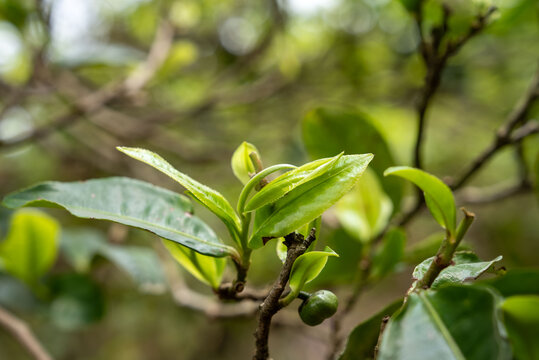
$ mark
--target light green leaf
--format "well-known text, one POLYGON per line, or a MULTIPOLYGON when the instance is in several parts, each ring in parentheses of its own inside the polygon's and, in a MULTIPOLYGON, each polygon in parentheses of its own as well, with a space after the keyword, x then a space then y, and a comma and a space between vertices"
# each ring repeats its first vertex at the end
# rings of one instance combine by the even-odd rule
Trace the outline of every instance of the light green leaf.
POLYGON ((40 277, 42 277, 53 265, 57 255, 58 243, 60 232, 60 226, 54 218, 35 210, 24 209, 18 211, 11 216, 9 231, 5 239, 0 244, 0 257, 2 260, 4 270, 32 287, 36 286, 40 277))
POLYGON ((526 295, 522 296, 513 296, 506 299, 501 306, 503 313, 503 318, 513 350, 516 359, 523 360, 534 360, 539 359, 539 343, 537 337, 539 333, 539 296, 533 295, 526 295))
POLYGON ((271 214, 267 214, 265 220, 255 224, 249 244, 250 248, 257 248, 263 245, 263 238, 272 238, 284 236, 319 217, 322 213, 330 207, 352 188, 366 168, 373 156, 371 153, 361 155, 345 155, 339 158, 328 171, 305 183, 295 188, 271 205, 271 214))
POLYGON ((404 254, 404 250, 406 239, 405 233, 401 228, 396 228, 388 231, 383 239, 380 247, 376 252, 372 260, 372 268, 371 275, 373 279, 380 279, 382 278, 394 270, 398 263, 401 261, 404 254))
POLYGON ((292 169, 297 167, 289 164, 277 164, 264 169, 259 172, 254 176, 246 183, 239 196, 238 201, 237 209, 240 214, 244 214, 246 212, 245 207, 245 203, 248 197, 252 190, 256 188, 265 177, 275 172, 286 169, 292 169))
POLYGON ((364 322, 354 328, 348 337, 345 348, 338 358, 340 360, 353 360, 374 359, 374 351, 378 341, 382 321, 385 316, 390 316, 403 305, 403 299, 398 299, 364 322))
MULTIPOLYGON (((451 283, 461 283, 467 281, 476 279, 492 267, 494 263, 502 260, 502 256, 499 256, 491 261, 483 262, 479 260, 476 255, 470 252, 456 252, 452 260, 453 264, 442 270, 431 286, 432 289, 451 283)), ((417 280, 421 279, 428 269, 434 258, 434 256, 420 263, 413 271, 413 278, 417 280)))
POLYGON ((323 269, 329 256, 333 256, 338 257, 338 254, 336 253, 327 246, 323 251, 313 251, 302 254, 294 262, 290 275, 289 285, 293 293, 297 294, 301 291, 304 285, 317 277, 323 269))
POLYGON ((365 172, 354 188, 341 199, 337 203, 335 207, 335 214, 344 228, 353 236, 361 241, 366 243, 373 239, 386 225, 391 216, 393 208, 392 202, 384 192, 374 172, 368 167, 365 172))
POLYGON ((176 243, 164 240, 163 243, 173 258, 197 279, 209 285, 216 290, 219 287, 226 264, 226 258, 216 258, 202 255, 176 243))
POLYGON ((228 201, 218 192, 200 183, 177 170, 159 155, 145 149, 122 147, 116 148, 122 152, 133 158, 149 165, 164 173, 179 183, 188 190, 190 195, 194 196, 197 200, 220 218, 226 225, 234 240, 238 241, 237 236, 240 232, 241 227, 239 218, 228 201))
POLYGON ((424 291, 410 294, 404 308, 397 314, 392 317, 384 332, 378 357, 379 360, 429 360, 436 359, 443 360, 456 359, 460 360, 507 359, 511 358, 508 344, 503 340, 496 316, 496 300, 493 293, 483 288, 459 285, 453 285, 435 290, 424 291))
POLYGON ((289 171, 272 181, 263 188, 249 200, 245 207, 245 211, 251 211, 274 202, 295 188, 329 171, 342 155, 342 153, 332 158, 324 159, 320 159, 306 164, 293 170, 289 171))
POLYGON ((151 293, 162 293, 166 288, 166 284, 164 274, 159 260, 153 249, 139 246, 119 245, 112 244, 107 241, 104 235, 100 232, 90 228, 81 228, 77 229, 68 229, 62 233, 61 248, 63 254, 66 259, 78 272, 85 273, 89 272, 91 263, 95 256, 100 255, 124 271, 137 285, 140 291, 151 293))
POLYGON ((254 165, 249 155, 253 152, 259 154, 255 146, 247 142, 243 142, 235 151, 231 159, 231 165, 234 175, 245 185, 256 172, 254 165))
POLYGON ((15 208, 25 206, 60 207, 65 209, 77 217, 99 219, 112 221, 150 231, 162 237, 179 243, 203 254, 220 257, 232 254, 236 254, 236 250, 221 243, 211 228, 198 218, 192 215, 192 207, 188 199, 171 191, 134 179, 117 177, 68 183, 54 182, 45 182, 9 195, 4 198, 3 203, 6 207, 15 208))
POLYGON ((449 187, 436 177, 421 170, 404 166, 392 167, 383 172, 385 176, 392 175, 404 178, 412 182, 424 191, 427 206, 438 223, 452 234, 454 234, 456 229, 456 209, 454 197, 449 187))
POLYGON ((282 261, 280 262, 284 263, 287 257, 288 248, 287 247, 283 242, 284 242, 284 238, 278 238, 276 242, 276 251, 278 258, 282 261))
POLYGON ((384 191, 391 199, 395 209, 399 209, 403 191, 403 184, 398 179, 382 177, 384 170, 391 166, 395 165, 391 152, 385 138, 366 114, 352 109, 321 107, 309 112, 303 119, 302 128, 303 141, 310 156, 315 159, 332 156, 343 151, 348 154, 374 153, 375 157, 370 166, 374 171, 381 182, 384 191))

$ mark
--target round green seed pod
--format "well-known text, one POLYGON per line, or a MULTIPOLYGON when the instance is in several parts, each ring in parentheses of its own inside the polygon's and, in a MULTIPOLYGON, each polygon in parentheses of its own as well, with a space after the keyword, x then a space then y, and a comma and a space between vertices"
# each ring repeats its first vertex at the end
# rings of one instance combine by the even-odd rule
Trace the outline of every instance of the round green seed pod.
POLYGON ((319 324, 336 313, 338 305, 338 299, 336 295, 330 291, 326 290, 321 290, 314 293, 305 300, 299 308, 298 310, 300 317, 304 323, 310 326, 315 326, 319 324))

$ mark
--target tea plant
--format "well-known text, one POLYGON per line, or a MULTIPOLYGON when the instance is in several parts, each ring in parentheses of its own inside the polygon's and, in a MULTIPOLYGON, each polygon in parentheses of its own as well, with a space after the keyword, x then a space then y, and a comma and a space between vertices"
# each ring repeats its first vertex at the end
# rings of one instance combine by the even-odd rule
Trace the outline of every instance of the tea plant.
MULTIPOLYGON (((232 169, 244 186, 238 198, 236 211, 220 193, 180 172, 158 155, 148 150, 122 147, 117 149, 131 157, 149 165, 169 176, 185 187, 187 195, 214 213, 226 226, 230 240, 226 245, 213 230, 193 213, 192 205, 186 197, 148 183, 128 178, 104 178, 72 183, 46 182, 9 195, 4 200, 4 205, 13 208, 24 206, 62 207, 77 217, 108 220, 150 231, 165 239, 165 247, 180 264, 198 279, 207 283, 222 300, 240 300, 251 263, 251 253, 276 237, 287 248, 279 278, 260 306, 259 323, 256 334, 256 359, 266 359, 269 353, 268 346, 269 327, 273 316, 279 309, 286 306, 299 296, 305 284, 313 280, 323 269, 329 256, 338 256, 328 246, 322 251, 313 250, 321 215, 353 187, 372 159, 373 154, 353 155, 339 155, 314 161, 298 167, 282 163, 262 169, 259 155, 253 145, 244 142, 236 151, 232 159, 232 169), (230 258, 236 269, 236 277, 229 283, 221 283, 226 263, 226 258, 230 258), (281 170, 289 170, 269 183, 266 177, 281 170), (282 297, 288 283, 291 290, 282 297)), ((336 298, 331 297, 331 310, 322 308, 327 301, 318 294, 302 296, 307 303, 301 313, 308 324, 315 325, 336 311, 336 298)))

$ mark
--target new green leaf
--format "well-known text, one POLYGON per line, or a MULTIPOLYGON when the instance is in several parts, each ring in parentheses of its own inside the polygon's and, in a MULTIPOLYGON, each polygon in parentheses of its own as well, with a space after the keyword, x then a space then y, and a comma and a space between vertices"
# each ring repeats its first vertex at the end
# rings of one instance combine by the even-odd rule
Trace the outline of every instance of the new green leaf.
POLYGON ((245 207, 245 211, 252 211, 266 205, 274 202, 295 188, 325 173, 335 164, 342 155, 342 153, 332 158, 326 159, 320 159, 306 164, 293 170, 289 171, 272 181, 263 188, 249 200, 245 207))
POLYGON ((220 257, 237 253, 234 249, 221 243, 212 229, 198 218, 192 214, 192 206, 188 199, 171 191, 140 181, 128 178, 114 177, 67 183, 57 182, 44 182, 6 196, 3 201, 4 205, 11 208, 26 206, 61 207, 78 217, 108 220, 150 231, 168 240, 172 240, 203 254, 220 257))
POLYGON ((43 276, 52 266, 56 258, 60 231, 60 227, 56 220, 45 214, 35 210, 26 209, 17 211, 11 216, 9 230, 7 236, 0 244, 0 259, 3 265, 3 270, 18 278, 32 287, 37 285, 39 278, 43 276))
POLYGON ((305 284, 311 281, 317 277, 326 265, 329 256, 333 256, 338 257, 338 254, 336 253, 327 246, 323 251, 313 251, 303 254, 296 259, 292 267, 290 275, 289 285, 293 293, 296 294, 300 292, 305 284))
POLYGON ((456 209, 454 197, 449 187, 436 177, 424 171, 414 168, 403 166, 388 168, 384 173, 385 176, 391 175, 401 177, 410 181, 420 188, 424 192, 426 203, 433 216, 440 225, 448 230, 453 235, 456 229, 456 209))
POLYGON ((387 224, 392 213, 393 207, 392 203, 381 187, 377 177, 369 167, 363 175, 354 188, 341 199, 337 203, 335 207, 335 214, 344 228, 354 237, 363 242, 368 242, 374 238, 387 224))
POLYGON ((360 155, 343 155, 327 171, 295 188, 282 197, 265 210, 265 219, 255 224, 249 244, 250 248, 257 248, 263 245, 263 238, 272 238, 284 236, 319 217, 322 213, 335 203, 353 187, 372 159, 373 154, 364 154, 360 155))
POLYGON ((247 142, 243 142, 235 151, 231 159, 231 165, 234 175, 245 185, 256 172, 255 167, 250 157, 250 153, 254 153, 258 154, 258 151, 254 145, 247 142))
POLYGON ((236 235, 240 233, 240 220, 230 204, 219 192, 204 185, 177 170, 159 155, 148 150, 138 148, 118 147, 117 149, 122 152, 133 158, 149 165, 164 173, 179 183, 188 190, 189 194, 193 196, 202 204, 219 217, 225 224, 233 237, 236 241, 236 235))
POLYGON ((185 247, 173 242, 167 241, 162 242, 174 259, 190 273, 199 280, 209 285, 216 290, 219 287, 226 264, 226 258, 218 258, 201 255, 185 247))

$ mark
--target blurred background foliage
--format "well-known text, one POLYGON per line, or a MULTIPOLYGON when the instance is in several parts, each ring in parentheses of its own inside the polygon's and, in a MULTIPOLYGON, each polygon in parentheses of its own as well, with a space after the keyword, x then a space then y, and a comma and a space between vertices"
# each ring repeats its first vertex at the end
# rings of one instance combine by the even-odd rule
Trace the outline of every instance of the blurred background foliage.
MULTIPOLYGON (((131 176, 178 191, 177 184, 149 168, 127 159, 114 149, 116 145, 141 146, 160 153, 180 170, 234 199, 242 188, 228 165, 233 151, 244 139, 258 146, 265 164, 286 163, 301 164, 313 156, 328 156, 336 145, 309 138, 308 121, 317 107, 345 108, 368 119, 360 129, 344 117, 343 143, 357 145, 358 151, 375 152, 374 171, 380 172, 390 164, 411 164, 416 128, 415 105, 426 71, 418 51, 419 37, 416 22, 406 10, 414 1, 378 0, 283 0, 277 1, 207 0, 0 0, 0 195, 43 180, 71 181, 112 175, 131 176), (387 140, 387 149, 380 145, 377 135, 387 140)), ((34 273, 21 273, 3 260, 0 282, 0 304, 24 318, 57 359, 247 359, 252 351, 254 319, 216 320, 173 304, 155 249, 159 245, 150 234, 103 222, 77 220, 61 211, 0 213, 0 252, 9 247, 11 232, 22 231, 32 245, 31 233, 17 228, 17 223, 47 223, 47 240, 60 246, 43 266, 45 277, 41 283, 34 273)), ((535 74, 539 56, 538 9, 536 0, 446 1, 451 10, 449 38, 457 38, 466 32, 476 15, 492 4, 499 7, 490 24, 449 61, 442 78, 442 85, 429 109, 424 150, 424 168, 442 178, 459 173, 491 140, 535 74)), ((530 192, 492 203, 468 205, 478 216, 466 244, 487 260, 503 253, 506 268, 537 266, 539 250, 537 199, 530 192)), ((395 273, 368 289, 356 310, 345 320, 347 329, 404 294, 411 282, 411 265, 434 254, 438 243, 435 223, 425 210, 406 227, 407 250, 395 273)), ((341 296, 349 293, 363 243, 352 237, 353 225, 341 228, 332 210, 325 219, 321 239, 342 255, 329 260, 327 268, 311 287, 327 286, 341 296)), ((330 327, 306 328, 291 309, 278 314, 271 344, 275 359, 321 358, 330 327)), ((464 190, 502 188, 517 181, 522 170, 510 146, 495 156, 464 190)), ((280 264, 272 245, 254 254, 250 282, 261 287, 276 278, 280 264)), ((0 358, 24 359, 27 355, 6 332, 0 331, 0 358)), ((425 7, 424 33, 442 20, 440 1, 428 0, 425 7)), ((526 168, 537 168, 539 145, 536 136, 522 142, 526 168)), ((374 190, 388 193, 389 213, 397 211, 392 184, 375 185, 374 190)), ((197 206, 197 213, 216 229, 225 230, 205 209, 197 206)), ((186 272, 185 281, 196 290, 207 291, 186 272)), ((414 190, 406 187, 402 205, 409 206, 414 190)), ((531 119, 539 113, 537 104, 528 111, 531 119)), ((393 241, 403 243, 401 234, 392 234, 393 241)), ((340 203, 336 211, 346 211, 348 203, 340 203)), ((390 272, 387 268, 380 268, 378 277, 390 272)), ((369 191, 358 189, 358 200, 369 191)))

